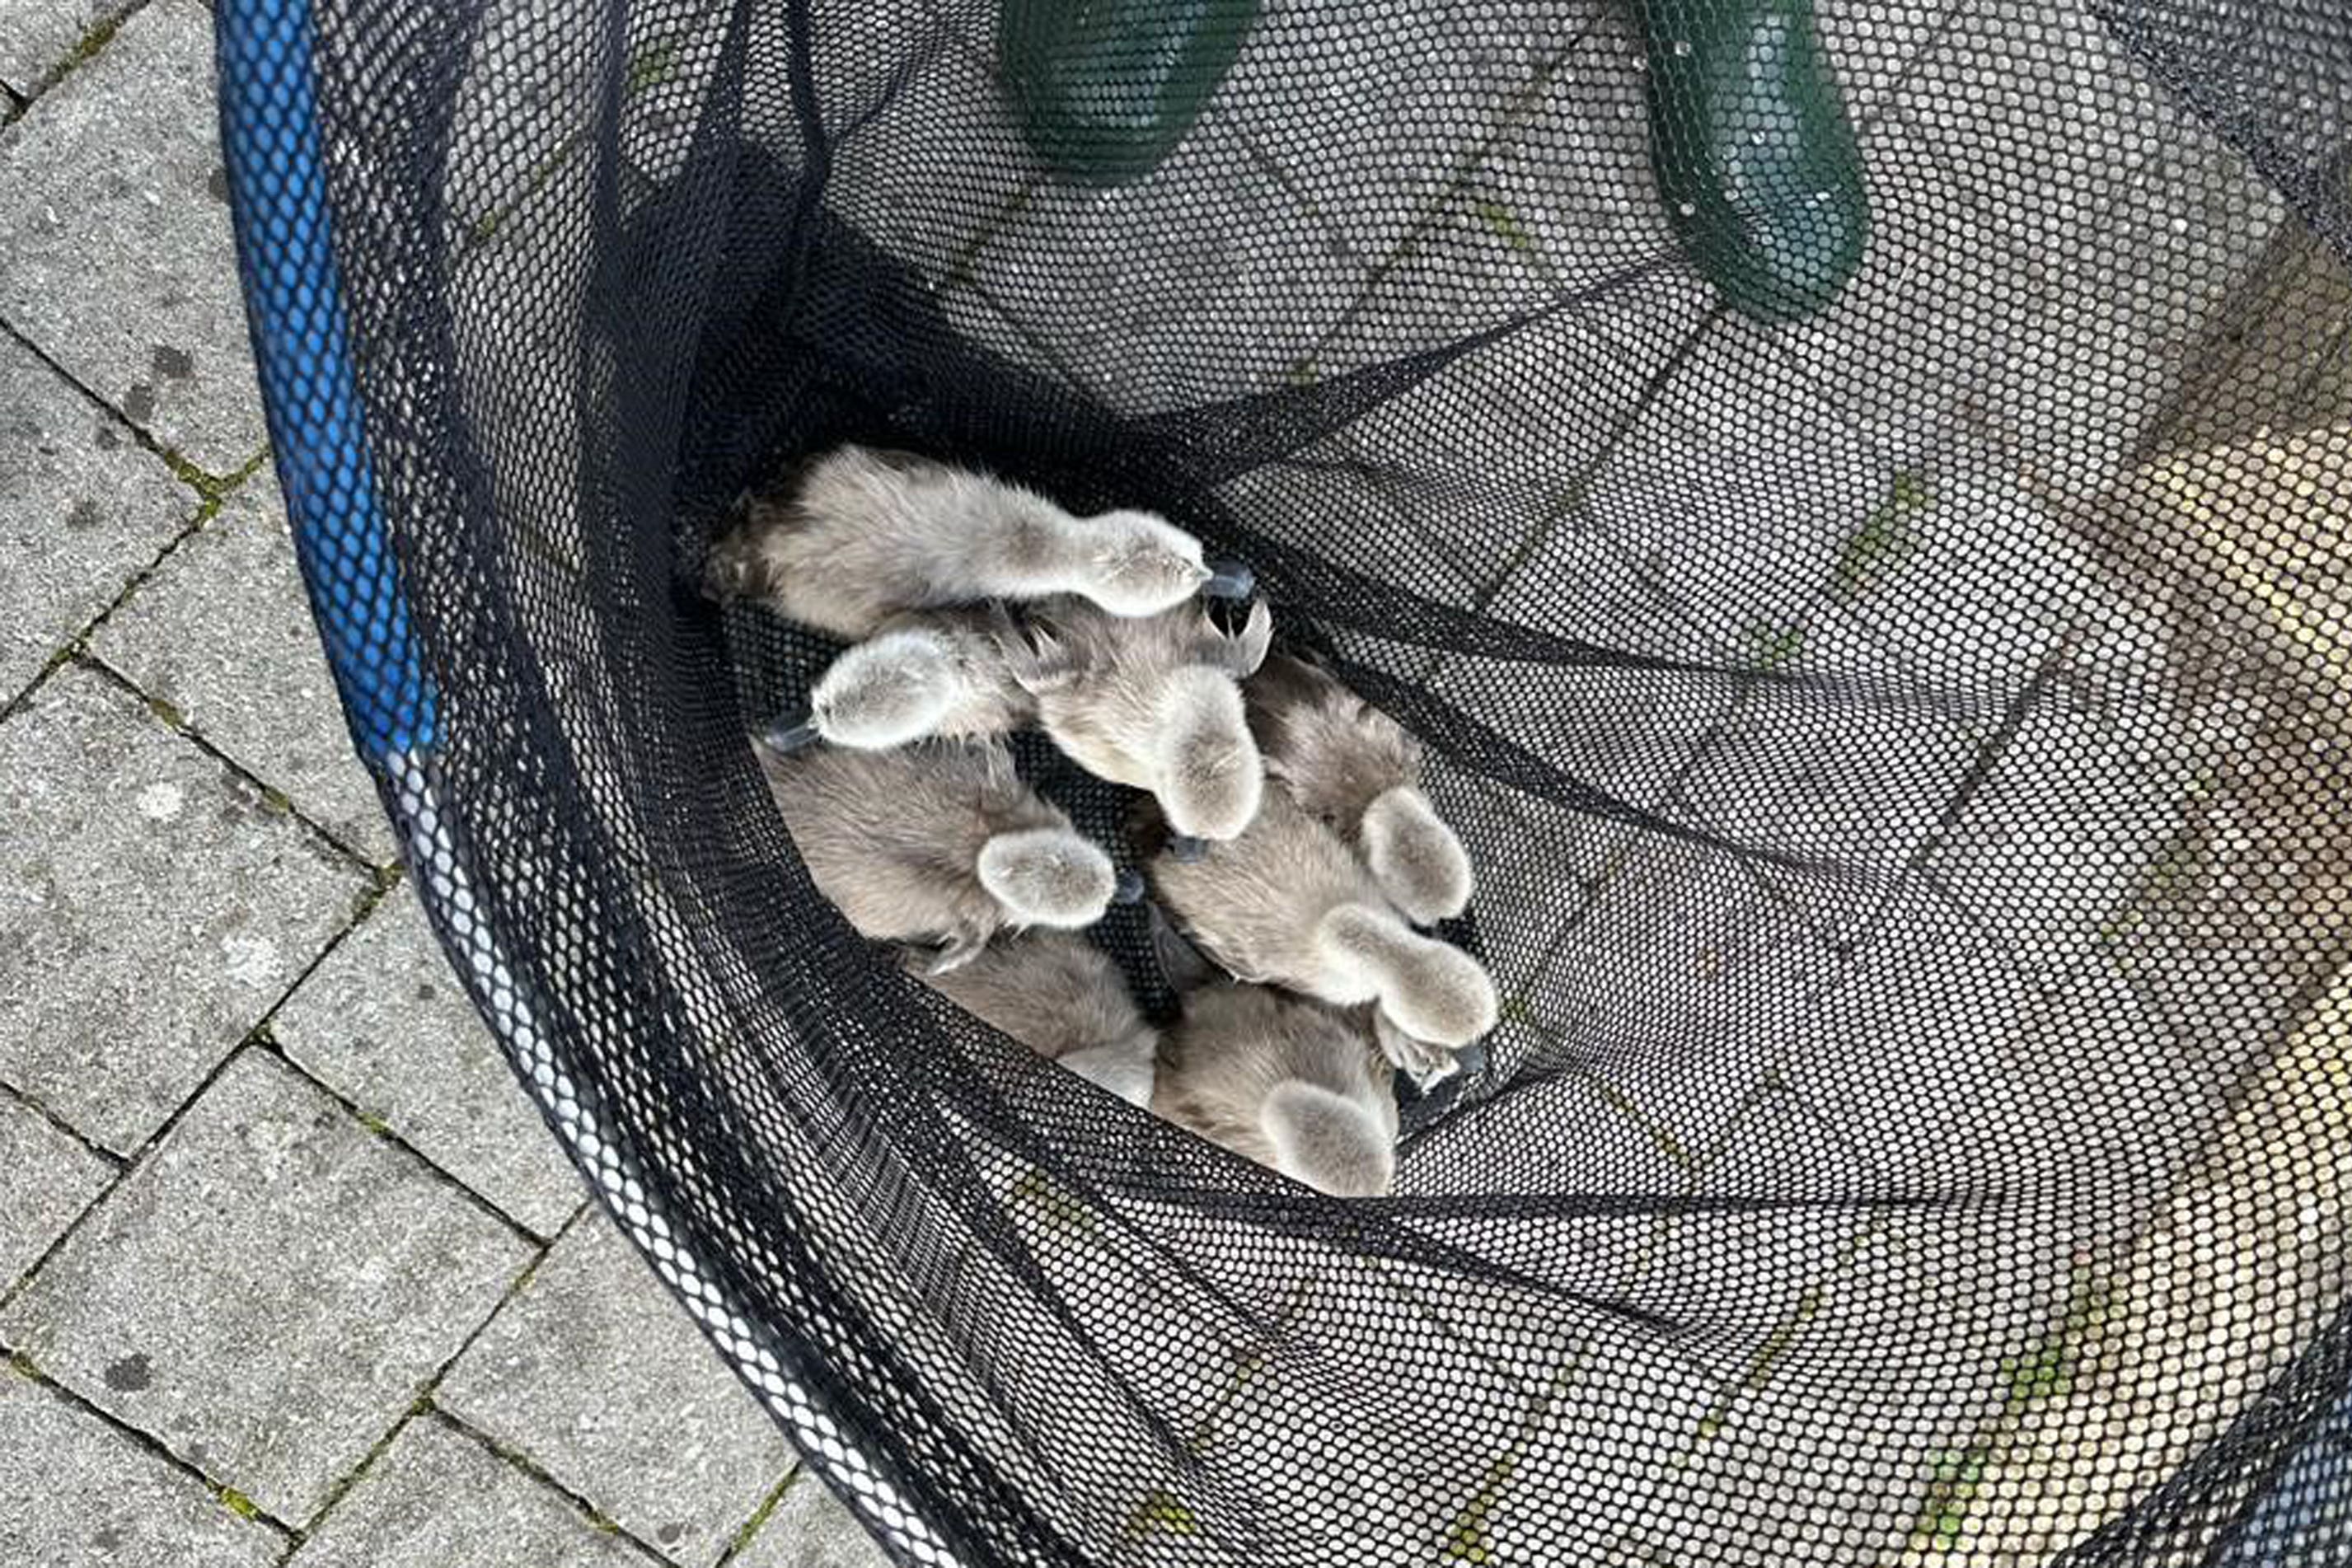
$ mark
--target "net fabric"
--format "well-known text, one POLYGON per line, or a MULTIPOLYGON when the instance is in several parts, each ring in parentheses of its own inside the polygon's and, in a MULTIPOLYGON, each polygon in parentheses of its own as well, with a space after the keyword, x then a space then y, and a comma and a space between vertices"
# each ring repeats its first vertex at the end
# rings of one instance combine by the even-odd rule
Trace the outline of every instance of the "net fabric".
MULTIPOLYGON (((1860 268, 1817 313, 1769 322, 1734 308, 1693 262, 1652 176, 1640 18, 1622 4, 1266 5, 1202 119, 1148 178, 1105 188, 1055 178, 1025 139, 1000 72, 992 5, 393 5, 321 0, 312 15, 320 155, 372 476, 434 700, 435 745, 380 759, 428 907, 551 1121, 720 1347, 906 1560, 1041 1563, 2327 1563, 2352 1549, 2331 1452, 2352 1347, 2343 1310, 2348 840, 2337 819, 2352 764, 2347 131, 2352 24, 2334 5, 1815 5, 1857 141, 1870 221, 1860 268), (992 466, 1080 507, 1151 505, 1254 566, 1280 625, 1431 743, 1433 788, 1484 883, 1462 926, 1507 998, 1484 1070, 1409 1113, 1395 1199, 1324 1201, 1096 1094, 918 992, 816 897, 766 797, 743 735, 803 687, 827 649, 754 613, 722 617, 691 586, 707 532, 742 488, 840 439, 879 440, 992 466)), ((1033 747, 1029 770, 1108 840, 1121 803, 1033 747)), ((312 549, 321 606, 379 591, 312 549)))

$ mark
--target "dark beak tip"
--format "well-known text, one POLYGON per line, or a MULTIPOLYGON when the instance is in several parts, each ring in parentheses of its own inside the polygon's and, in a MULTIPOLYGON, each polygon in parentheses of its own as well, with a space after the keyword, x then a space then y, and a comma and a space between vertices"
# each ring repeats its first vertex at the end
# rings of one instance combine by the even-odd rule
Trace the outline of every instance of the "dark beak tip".
POLYGON ((781 755, 791 755, 814 745, 821 737, 813 715, 805 710, 783 716, 758 735, 760 745, 781 755))
POLYGON ((1208 598, 1237 601, 1248 599, 1255 590, 1255 571, 1244 563, 1236 560, 1222 559, 1207 563, 1211 574, 1202 591, 1208 598))

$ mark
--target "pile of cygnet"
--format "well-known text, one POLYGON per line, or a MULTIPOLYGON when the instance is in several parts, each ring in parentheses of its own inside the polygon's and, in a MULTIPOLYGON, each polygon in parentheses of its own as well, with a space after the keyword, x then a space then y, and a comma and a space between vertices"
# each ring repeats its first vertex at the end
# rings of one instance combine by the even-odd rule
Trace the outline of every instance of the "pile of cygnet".
POLYGON ((1204 566, 1199 540, 1153 514, 1121 510, 1082 518, 1021 487, 905 453, 848 446, 805 465, 781 491, 751 500, 712 548, 709 587, 850 643, 809 693, 806 720, 756 737, 775 801, 816 884, 861 934, 908 946, 909 971, 1003 1034, 1181 1126, 1328 1193, 1370 1197, 1391 1189, 1397 1128, 1391 1068, 1433 1082, 1496 1019, 1494 984, 1477 960, 1416 928, 1461 914, 1473 892, 1467 854, 1421 789, 1422 748, 1402 727, 1314 664, 1271 651, 1272 615, 1258 601, 1237 632, 1222 631, 1199 596, 1248 591, 1242 572, 1204 566), (1081 936, 1121 892, 1111 858, 1017 776, 1005 735, 1033 725, 1092 775, 1147 793, 1129 821, 1152 896, 1155 949, 1183 1010, 1164 1036, 1145 1022, 1113 961, 1081 936))

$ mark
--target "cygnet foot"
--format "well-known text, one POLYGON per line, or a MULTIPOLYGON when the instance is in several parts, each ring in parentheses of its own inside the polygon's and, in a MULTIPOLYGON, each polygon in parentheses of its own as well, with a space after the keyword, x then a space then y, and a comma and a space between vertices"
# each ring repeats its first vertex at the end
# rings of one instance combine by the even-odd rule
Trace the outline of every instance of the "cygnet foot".
POLYGON ((1318 929, 1318 941, 1372 996, 1383 1015, 1407 1036, 1456 1050, 1485 1035, 1494 1027, 1499 1008, 1493 983, 1483 966, 1460 949, 1413 932, 1389 910, 1354 904, 1331 910, 1318 929))
POLYGON ((1156 1083, 1156 1061, 1150 1051, 1139 1051, 1124 1044, 1108 1044, 1069 1052, 1057 1059, 1059 1065, 1137 1107, 1148 1107, 1156 1083))
POLYGON ((1374 1036, 1384 1056, 1398 1070, 1409 1075, 1423 1090, 1452 1075, 1461 1064, 1457 1053, 1444 1047, 1408 1033, 1376 1006, 1371 1016, 1374 1036))
POLYGON ((1265 770, 1247 722, 1240 692, 1230 676, 1205 667, 1194 667, 1172 677, 1160 705, 1162 730, 1159 742, 1160 758, 1153 792, 1175 833, 1181 836, 1224 841, 1239 836, 1255 818, 1262 800, 1265 770))

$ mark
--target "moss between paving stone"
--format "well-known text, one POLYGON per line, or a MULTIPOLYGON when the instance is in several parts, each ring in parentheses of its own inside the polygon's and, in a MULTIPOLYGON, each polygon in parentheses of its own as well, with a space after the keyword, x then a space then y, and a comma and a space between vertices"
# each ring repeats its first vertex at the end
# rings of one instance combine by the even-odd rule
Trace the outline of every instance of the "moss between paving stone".
MULTIPOLYGON (((185 528, 158 556, 158 561, 176 546, 179 538, 209 523, 221 511, 227 497, 261 468, 270 455, 266 446, 226 476, 216 476, 195 465, 174 449, 158 446, 133 426, 134 438, 165 465, 176 480, 196 493, 199 501, 185 528)), ((136 575, 124 591, 123 598, 129 597, 152 570, 152 565, 136 575)))
POLYGON ((2194 907, 2219 871, 2209 815, 2219 789, 2211 768, 2200 768, 2189 780, 2179 804, 2183 822, 2161 842, 2112 911, 2096 926, 2095 935, 2116 973, 2128 977, 2141 971, 2144 956, 2136 939, 2154 937, 2161 918, 2194 907))
MULTIPOLYGON (((625 1533, 616 1521, 555 1479, 551 1474, 522 1450, 467 1424, 461 1430, 496 1457, 520 1470, 574 1503, 593 1528, 607 1535, 621 1535, 625 1533)), ((537 1261, 526 1274, 536 1271, 537 1261)))
MULTIPOLYGON (((1231 1406, 1271 1362, 1271 1353, 1265 1342, 1234 1352, 1234 1367, 1225 1385, 1184 1441, 1185 1453, 1197 1458, 1208 1451, 1215 1438, 1217 1424, 1231 1406)), ((1130 1538, 1139 1539, 1156 1530, 1195 1534, 1199 1527, 1197 1515, 1169 1485, 1162 1485, 1147 1491, 1129 1518, 1125 1530, 1130 1538)), ((1297 1311, 1313 1282, 1311 1278, 1296 1281, 1275 1308, 1274 1320, 1277 1331, 1297 1311)))
POLYGON ((1507 204, 1495 199, 1481 199, 1471 209, 1480 223, 1504 241, 1513 251, 1531 255, 1538 249, 1534 238, 1507 204))
POLYGON ((2000 1362, 2007 1390, 2002 1413, 1969 1446, 1937 1456, 1927 1490, 1910 1531, 1913 1547, 1949 1552, 1960 1545, 1969 1527, 1969 1511, 1986 1475, 2008 1456, 2005 1451, 2023 1423, 2036 1409, 2068 1396, 2085 1349, 2105 1326, 2113 1297, 2111 1287, 2089 1270, 2077 1269, 2061 1322, 2031 1351, 2000 1362))
POLYGON ((627 64, 624 87, 625 97, 632 98, 643 91, 675 79, 681 74, 679 65, 680 48, 676 39, 662 39, 650 42, 634 55, 627 64))
POLYGON ((1667 1159, 1684 1171, 1696 1173, 1701 1163, 1670 1128, 1654 1119, 1627 1094, 1606 1079, 1579 1065, 1576 1071, 1610 1110, 1642 1133, 1667 1159))
POLYGON ((719 1558, 720 1564, 730 1563, 740 1557, 767 1523, 788 1492, 805 1479, 805 1468, 795 1466, 740 1527, 719 1558))
POLYGON ((1472 1499, 1457 1515, 1447 1534, 1443 1552, 1450 1561, 1484 1564, 1494 1560, 1494 1542, 1487 1524, 1492 1511, 1516 1473, 1518 1459, 1507 1456, 1494 1462, 1472 1499))
MULTIPOLYGON (((513 197, 471 221, 467 230, 467 248, 478 247, 494 237, 509 219, 588 145, 588 129, 584 124, 569 132, 546 157, 526 175, 522 187, 513 197)), ((632 56, 625 68, 623 99, 630 101, 647 89, 680 77, 680 47, 675 39, 654 40, 632 56)))
POLYGON ((1054 1232, 1074 1232, 1089 1238, 1099 1230, 1099 1220, 1091 1209, 1069 1195, 1042 1171, 1032 1168, 1013 1184, 1011 1194, 1016 1210, 1034 1215, 1054 1232))
POLYGON ((128 9, 94 25, 80 37, 58 63, 35 83, 30 97, 37 98, 102 51, 114 37, 130 16, 128 9))
POLYGON ((1756 668, 1766 673, 1778 673, 1792 664, 1802 652, 1806 635, 1804 627, 1794 625, 1774 625, 1760 622, 1751 622, 1746 631, 1754 647, 1756 668))
MULTIPOLYGON (((269 455, 266 446, 225 479, 207 474, 170 449, 157 447, 140 432, 139 440, 163 460, 179 480, 196 492, 199 503, 186 524, 143 569, 135 573, 104 609, 46 661, 27 692, 42 685, 57 671, 87 653, 92 633, 135 597, 164 559, 191 534, 202 530, 220 513, 229 494, 259 469, 269 455)), ((194 734, 185 716, 174 705, 142 693, 142 697, 157 718, 179 734, 194 734)))
POLYGON ((1804 1290, 1788 1315, 1776 1324, 1748 1360, 1735 1382, 1722 1390, 1695 1427, 1695 1443, 1676 1455, 1673 1463, 1679 1469, 1696 1458, 1700 1447, 1713 1441, 1728 1427, 1740 1398, 1762 1392, 1779 1374, 1780 1367, 1826 1305, 1831 1287, 1843 1280, 1865 1246, 1884 1233, 1884 1226, 1874 1222, 1853 1234, 1832 1260, 1825 1275, 1804 1290))
POLYGON ((331 1485, 312 1515, 308 1529, 315 1529, 319 1523, 332 1515, 361 1478, 369 1472, 414 1420, 427 1415, 433 1408, 429 1388, 416 1396, 404 1413, 370 1448, 358 1463, 331 1485))
POLYGON ((1886 495, 1848 539, 1832 570, 1832 591, 1847 601, 1860 599, 1884 586, 1888 579, 1919 547, 1918 523, 1935 506, 1934 493, 1922 475, 1902 471, 1895 476, 1886 495))
POLYGON ((1028 208, 1047 182, 1042 175, 1032 175, 994 212, 982 221, 952 256, 944 277, 946 287, 978 283, 975 268, 981 256, 1012 222, 1028 208))
POLYGON ((1201 1526, 1196 1512, 1171 1491, 1165 1489, 1155 1489, 1146 1496, 1128 1522, 1126 1529, 1129 1537, 1139 1538, 1159 1531, 1187 1535, 1199 1533, 1201 1526))
POLYGON ((215 476, 196 465, 173 447, 152 446, 156 454, 179 481, 196 491, 205 503, 199 509, 195 519, 200 526, 217 514, 225 498, 257 471, 269 457, 268 448, 262 448, 226 476, 215 476))
POLYGON ((1556 1373, 1528 1409, 1507 1448, 1491 1463, 1469 1500, 1455 1513, 1440 1545, 1441 1557, 1448 1562, 1477 1565, 1498 1562, 1490 1525, 1493 1515, 1531 1449, 1538 1432, 1575 1378, 1582 1375, 1586 1358, 1580 1355, 1556 1373))

